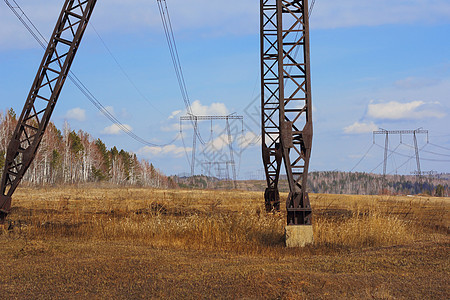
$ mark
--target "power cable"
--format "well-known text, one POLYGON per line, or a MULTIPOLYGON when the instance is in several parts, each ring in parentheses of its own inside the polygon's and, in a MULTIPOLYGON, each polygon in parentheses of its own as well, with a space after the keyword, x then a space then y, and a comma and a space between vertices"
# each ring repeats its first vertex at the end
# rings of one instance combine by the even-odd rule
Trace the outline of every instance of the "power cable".
POLYGON ((99 111, 113 123, 117 126, 125 133, 130 137, 140 143, 147 146, 154 147, 163 147, 171 144, 178 139, 179 135, 177 135, 174 139, 167 143, 163 144, 158 144, 150 142, 137 135, 130 130, 127 126, 122 123, 100 103, 94 95, 87 88, 71 70, 68 77, 75 85, 86 97, 99 111))
POLYGON ((445 150, 449 150, 450 152, 450 148, 445 147, 431 143, 428 143, 431 145, 435 147, 437 147, 445 150))
MULTIPOLYGON (((428 161, 443 162, 450 162, 450 160, 440 160, 436 159, 424 158, 420 157, 420 160, 428 161)), ((389 152, 391 152, 391 154, 397 154, 397 155, 409 158, 410 156, 400 153, 396 152, 397 147, 396 149, 392 150, 388 149, 389 152)), ((384 147, 378 144, 374 144, 383 149, 384 149, 384 147)), ((419 148, 419 153, 421 150, 422 152, 424 147, 420 149, 419 148)), ((401 145, 403 144, 398 144, 401 145)), ((427 145, 426 143, 425 146, 427 145)))
POLYGON ((180 135, 184 150, 186 157, 187 160, 190 167, 191 167, 191 164, 188 153, 187 154, 187 149, 183 134, 182 129, 182 123, 180 119, 180 135))
MULTIPOLYGON (((420 151, 424 152, 440 156, 443 156, 450 157, 450 155, 446 154, 438 153, 432 151, 422 150, 420 151)), ((414 146, 408 144, 402 143, 404 145, 410 148, 414 148, 414 146)))
MULTIPOLYGON (((157 0, 158 7, 168 46, 171 58, 177 79, 179 87, 186 109, 187 114, 194 116, 191 105, 187 88, 181 64, 174 34, 171 20, 166 0, 157 0)), ((206 145, 198 130, 195 133, 202 145, 206 145)), ((194 122, 196 121, 192 120, 192 125, 195 126, 194 122)))
POLYGON ((405 165, 410 162, 414 157, 415 159, 415 156, 412 156, 408 159, 396 169, 386 174, 389 175, 393 174, 393 173, 398 171, 400 169, 405 165))
MULTIPOLYGON (((237 177, 239 177, 241 168, 242 156, 242 145, 238 143, 240 151, 238 161, 237 177)), ((241 136, 240 140, 243 141, 244 141, 245 136, 244 129, 244 122, 242 118, 241 125, 241 136)), ((238 140, 239 142, 239 138, 235 138, 238 140)))
MULTIPOLYGON (((413 159, 415 158, 415 155, 411 155, 413 156, 410 156, 408 160, 407 160, 396 169, 392 171, 389 173, 387 174, 389 175, 395 172, 396 172, 405 165, 413 159)), ((425 144, 421 149, 420 147, 419 151, 422 151, 424 147, 428 144, 425 144)))
POLYGON ((315 4, 316 0, 312 0, 312 2, 311 2, 308 14, 308 18, 310 18, 311 15, 315 4))
POLYGON ((91 21, 90 25, 96 34, 107 51, 119 68, 124 75, 133 87, 142 98, 147 102, 156 110, 161 113, 162 113, 158 108, 158 107, 153 104, 144 94, 137 86, 128 74, 124 69, 110 49, 107 45, 94 26, 91 21))
POLYGON ((191 106, 186 86, 182 69, 174 36, 171 23, 168 9, 167 4, 165 0, 157 0, 158 7, 160 14, 164 30, 174 68, 183 100, 185 104, 186 110, 188 115, 192 115, 191 106), (164 1, 164 5, 162 2, 164 1))
POLYGON ((363 161, 373 147, 375 145, 373 144, 372 144, 363 156, 350 171, 351 172, 363 161))
MULTIPOLYGON (((394 150, 387 149, 391 153, 386 157, 389 158, 392 154, 396 153, 395 151, 397 150, 400 145, 399 143, 394 150)), ((375 168, 374 168, 368 173, 371 173, 384 163, 384 159, 382 162, 378 164, 375 168)), ((375 145, 381 147, 383 149, 385 148, 375 143, 372 145, 375 145)))
MULTIPOLYGON (((103 105, 90 91, 72 71, 69 71, 68 77, 74 84, 97 109, 106 117, 113 123, 117 126, 125 133, 130 137, 138 142, 147 146, 154 147, 163 147, 171 144, 178 139, 178 134, 174 139, 168 143, 164 144, 158 144, 150 142, 137 135, 130 130, 127 126, 122 123, 103 106, 103 105)), ((8 0, 4 0, 7 5, 35 39, 41 46, 45 50, 48 43, 41 33, 18 4, 15 0, 13 0, 15 6, 11 5, 11 4, 8 0)))

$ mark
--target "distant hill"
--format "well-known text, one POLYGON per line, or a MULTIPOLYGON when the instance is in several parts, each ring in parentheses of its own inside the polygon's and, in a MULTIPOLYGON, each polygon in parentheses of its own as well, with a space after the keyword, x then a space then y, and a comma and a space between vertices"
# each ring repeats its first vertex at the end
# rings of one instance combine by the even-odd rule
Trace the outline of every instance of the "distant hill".
MULTIPOLYGON (((431 176, 425 176, 419 177, 412 175, 388 175, 384 178, 379 174, 342 172, 338 171, 322 171, 320 172, 310 172, 308 180, 308 191, 314 193, 343 194, 356 194, 365 195, 388 194, 399 194, 403 195, 416 194, 424 194, 436 196, 448 196, 449 192, 450 174, 438 174, 431 176)), ((177 183, 180 187, 189 188, 228 189, 233 189, 233 182, 200 175, 193 178, 187 176, 181 177, 176 176, 172 177, 173 181, 177 183)), ((266 186, 266 182, 262 180, 240 180, 236 182, 236 188, 241 190, 256 191, 264 191, 266 186)), ((279 184, 280 192, 288 192, 288 184, 285 176, 282 176, 279 184)))

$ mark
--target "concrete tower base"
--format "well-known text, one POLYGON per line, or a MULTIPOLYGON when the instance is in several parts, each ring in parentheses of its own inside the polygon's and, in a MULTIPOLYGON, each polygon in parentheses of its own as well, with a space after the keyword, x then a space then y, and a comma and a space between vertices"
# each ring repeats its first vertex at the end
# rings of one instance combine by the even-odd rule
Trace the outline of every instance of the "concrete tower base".
POLYGON ((285 227, 286 246, 290 248, 297 247, 303 247, 305 246, 313 243, 313 229, 312 225, 291 225, 285 227))

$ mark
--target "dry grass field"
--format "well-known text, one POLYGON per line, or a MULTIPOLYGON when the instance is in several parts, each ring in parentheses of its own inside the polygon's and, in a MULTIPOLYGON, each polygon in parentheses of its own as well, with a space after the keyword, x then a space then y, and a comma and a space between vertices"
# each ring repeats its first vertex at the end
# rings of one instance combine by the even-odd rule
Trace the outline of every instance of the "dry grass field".
POLYGON ((3 299, 132 299, 167 298, 196 299, 200 298, 293 299, 450 299, 450 279, 449 198, 331 195, 311 194, 314 218, 314 245, 301 249, 285 249, 284 238, 285 213, 265 214, 263 206, 263 194, 258 192, 159 190, 132 188, 97 188, 81 186, 77 188, 23 188, 18 190, 13 199, 13 210, 9 217, 11 223, 0 232, 0 253, 1 257, 0 294, 3 299))

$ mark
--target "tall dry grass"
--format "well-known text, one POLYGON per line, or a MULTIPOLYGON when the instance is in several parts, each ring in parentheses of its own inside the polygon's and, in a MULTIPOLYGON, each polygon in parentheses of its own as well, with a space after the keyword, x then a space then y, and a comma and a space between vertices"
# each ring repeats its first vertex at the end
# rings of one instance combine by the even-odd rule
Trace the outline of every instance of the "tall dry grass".
POLYGON ((418 230, 412 227, 411 221, 407 221, 397 216, 387 215, 375 210, 371 210, 362 214, 358 212, 352 212, 350 217, 344 220, 338 221, 321 217, 316 218, 314 225, 314 237, 317 244, 328 245, 333 245, 349 247, 392 246, 390 245, 406 244, 412 242, 418 234, 418 230))
MULTIPOLYGON (((173 191, 138 189, 84 189, 67 188, 63 189, 21 189, 13 201, 14 210, 10 216, 12 223, 10 230, 4 230, 3 237, 22 237, 35 240, 62 239, 74 239, 90 241, 126 241, 140 243, 153 247, 166 247, 186 249, 208 249, 216 251, 258 252, 283 251, 285 218, 284 214, 267 214, 263 212, 263 193, 228 191, 173 191)), ((374 247, 407 244, 423 238, 427 230, 446 235, 448 228, 448 202, 424 202, 419 199, 390 198, 370 196, 311 195, 314 214, 314 247, 374 247), (430 227, 423 224, 435 224, 430 227)))

